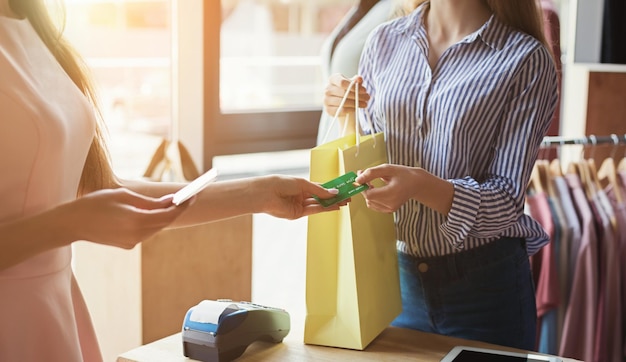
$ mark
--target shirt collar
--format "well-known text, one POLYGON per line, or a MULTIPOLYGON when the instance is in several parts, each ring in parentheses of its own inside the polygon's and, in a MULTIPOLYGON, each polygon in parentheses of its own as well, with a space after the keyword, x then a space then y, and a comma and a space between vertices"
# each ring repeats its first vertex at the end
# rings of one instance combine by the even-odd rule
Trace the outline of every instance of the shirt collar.
POLYGON ((504 46, 506 39, 504 35, 506 31, 506 26, 498 20, 499 19, 493 13, 488 20, 478 30, 473 33, 468 35, 465 39, 469 42, 473 41, 479 38, 488 46, 495 50, 501 50, 504 46))
MULTIPOLYGON (((498 20, 494 13, 488 20, 476 31, 468 35, 459 42, 466 43, 470 43, 479 39, 488 46, 496 50, 501 50, 506 39, 503 35, 506 31, 506 26, 498 20)), ((426 35, 423 16, 429 2, 426 2, 421 5, 404 19, 403 23, 398 26, 398 31, 407 35, 420 37, 426 35)))

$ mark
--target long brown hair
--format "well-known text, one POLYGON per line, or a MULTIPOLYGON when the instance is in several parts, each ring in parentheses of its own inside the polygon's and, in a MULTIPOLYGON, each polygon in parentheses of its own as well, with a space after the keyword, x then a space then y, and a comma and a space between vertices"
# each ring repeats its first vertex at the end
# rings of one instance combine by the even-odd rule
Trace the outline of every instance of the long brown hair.
MULTIPOLYGON (((544 34, 543 23, 543 18, 540 10, 535 0, 482 0, 493 12, 500 21, 516 29, 532 36, 538 40, 550 51, 551 49, 544 34)), ((405 11, 410 12, 428 0, 406 0, 405 11)))
POLYGON ((90 79, 87 68, 79 55, 62 36, 65 21, 62 1, 56 1, 61 15, 59 24, 55 24, 43 0, 9 0, 11 9, 20 16, 28 19, 39 36, 70 78, 82 92, 93 106, 97 121, 96 130, 83 170, 77 194, 79 196, 98 189, 116 187, 118 183, 112 170, 109 157, 104 138, 104 125, 97 103, 95 91, 90 79))

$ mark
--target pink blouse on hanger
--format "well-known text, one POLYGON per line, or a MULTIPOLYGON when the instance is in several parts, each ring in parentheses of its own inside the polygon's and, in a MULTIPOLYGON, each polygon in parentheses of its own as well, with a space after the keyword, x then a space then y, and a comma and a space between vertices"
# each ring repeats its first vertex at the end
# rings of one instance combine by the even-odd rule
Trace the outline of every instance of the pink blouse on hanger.
POLYGON ((593 214, 579 178, 577 174, 566 174, 565 176, 572 193, 572 198, 581 222, 581 243, 576 256, 576 262, 568 306, 566 312, 560 346, 559 355, 586 361, 592 361, 594 354, 594 346, 596 326, 596 317, 598 301, 598 263, 597 236, 593 214))

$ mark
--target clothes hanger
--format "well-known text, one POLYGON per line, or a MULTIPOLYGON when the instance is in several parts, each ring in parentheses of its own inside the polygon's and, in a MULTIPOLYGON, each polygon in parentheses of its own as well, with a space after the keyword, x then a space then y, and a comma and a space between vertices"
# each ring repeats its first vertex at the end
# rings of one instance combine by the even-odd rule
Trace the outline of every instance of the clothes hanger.
MULTIPOLYGON (((557 156, 550 162, 549 169, 552 177, 563 177, 563 169, 560 160, 559 156, 557 156)), ((561 140, 560 143, 559 148, 557 153, 561 153, 560 152, 565 144, 565 140, 561 140)))
POLYGON ((568 166, 568 170, 567 173, 576 174, 580 180, 583 189, 588 200, 591 201, 594 195, 593 184, 590 180, 588 163, 585 160, 584 154, 585 150, 588 146, 588 140, 586 137, 582 142, 583 147, 581 151, 580 158, 578 161, 571 161, 568 166))
POLYGON ((588 176, 588 178, 591 187, 592 195, 596 195, 597 191, 603 188, 599 181, 597 169, 595 161, 595 152, 597 145, 597 139, 595 135, 590 135, 589 138, 592 144, 591 151, 589 156, 586 160, 588 176))
POLYGON ((613 141, 613 148, 610 156, 604 159, 597 174, 600 183, 605 187, 609 185, 612 187, 615 198, 618 203, 621 204, 623 199, 619 185, 616 165, 614 156, 617 149, 619 145, 619 140, 617 134, 610 134, 613 141))
POLYGON ((540 157, 537 159, 536 164, 538 171, 538 180, 540 183, 542 188, 548 195, 552 197, 556 197, 555 188, 554 190, 552 178, 550 170, 550 164, 546 157, 549 153, 549 145, 545 145, 544 147, 540 149, 540 157))
POLYGON ((550 164, 548 160, 544 159, 539 160, 538 167, 539 179, 543 188, 550 197, 555 198, 557 197, 552 176, 550 169, 550 164))
MULTIPOLYGON (((540 153, 534 163, 531 173, 528 187, 527 188, 528 193, 532 195, 535 194, 540 194, 545 193, 544 183, 542 177, 542 167, 543 169, 542 162, 543 160, 541 156, 541 151, 545 148, 540 148, 540 153)), ((545 144, 544 147, 548 147, 545 144)))
MULTIPOLYGON (((588 196, 590 201, 595 200, 598 196, 599 190, 603 189, 599 181, 597 170, 595 164, 594 155, 595 147, 597 144, 597 139, 595 135, 591 135, 589 138, 593 145, 591 149, 590 156, 583 163, 586 167, 587 179, 587 186, 589 189, 589 194, 588 196)), ((610 222, 613 230, 617 230, 617 221, 614 215, 610 215, 610 222)))
MULTIPOLYGON (((619 162, 617 166, 617 170, 626 172, 626 149, 624 153, 624 154, 619 162)), ((626 142, 626 134, 622 136, 624 140, 625 144, 626 142)))
POLYGON ((532 169, 529 184, 527 190, 528 194, 533 195, 545 193, 542 182, 540 172, 540 167, 539 165, 540 161, 538 158, 535 162, 532 169))

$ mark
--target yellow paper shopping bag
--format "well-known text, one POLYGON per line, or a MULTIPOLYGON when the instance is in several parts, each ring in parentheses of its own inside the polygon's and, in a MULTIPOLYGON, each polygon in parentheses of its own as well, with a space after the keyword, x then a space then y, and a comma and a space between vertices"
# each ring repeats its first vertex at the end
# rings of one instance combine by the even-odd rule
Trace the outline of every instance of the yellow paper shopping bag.
MULTIPOLYGON (((380 213, 367 208, 363 195, 356 195, 349 204, 336 211, 308 216, 306 268, 306 314, 304 336, 304 343, 362 350, 388 326, 402 311, 393 214, 380 213)), ((381 132, 374 135, 360 137, 358 145, 356 135, 350 135, 314 148, 311 151, 310 181, 323 183, 351 171, 360 170, 387 162, 387 157, 384 136, 381 132)))

